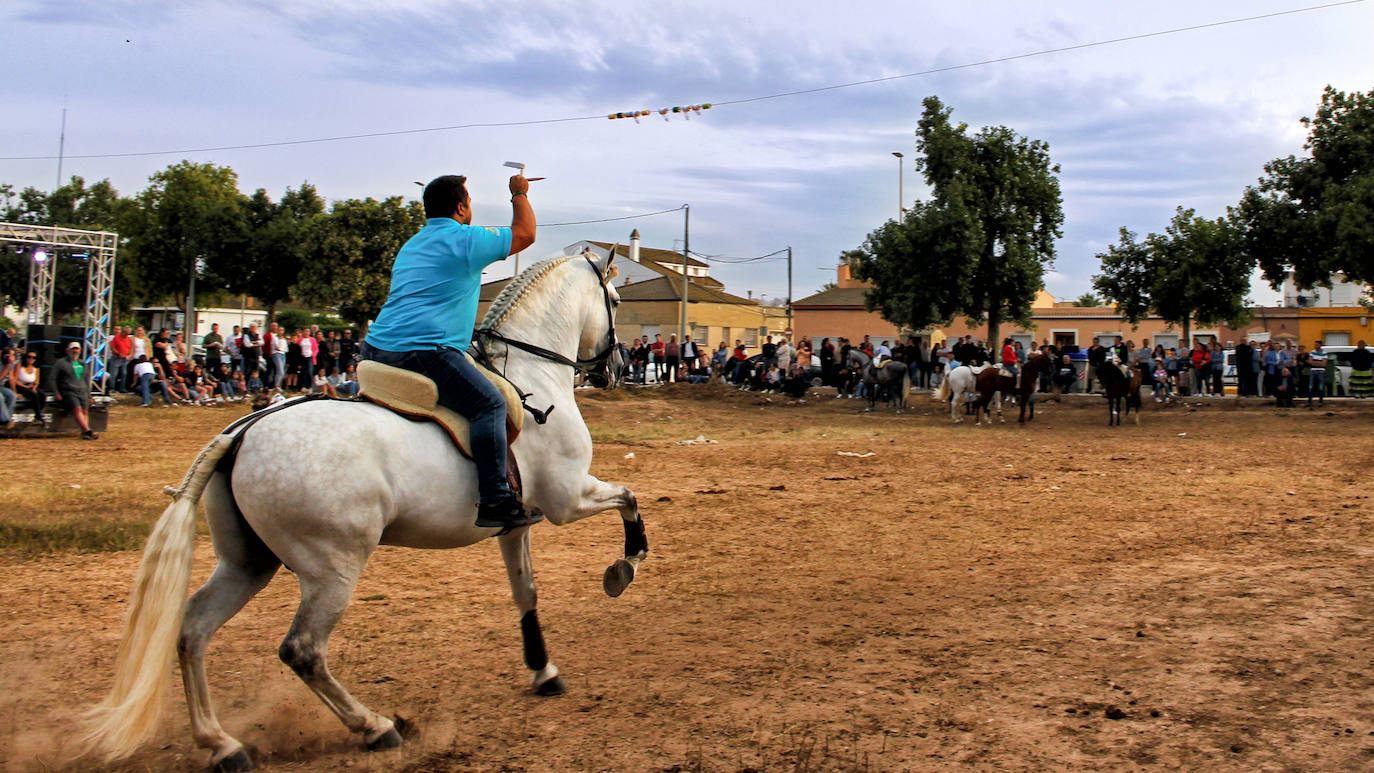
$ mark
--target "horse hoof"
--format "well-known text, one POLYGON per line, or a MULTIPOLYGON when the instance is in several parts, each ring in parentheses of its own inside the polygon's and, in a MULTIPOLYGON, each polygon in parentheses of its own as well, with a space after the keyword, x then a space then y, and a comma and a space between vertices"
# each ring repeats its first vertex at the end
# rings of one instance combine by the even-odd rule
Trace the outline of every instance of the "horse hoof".
POLYGON ((366 746, 369 751, 381 751, 393 749, 400 747, 403 741, 399 732, 393 727, 385 732, 373 741, 367 742, 366 746))
POLYGON ((250 757, 245 749, 241 748, 214 764, 213 769, 216 773, 240 773, 254 769, 254 765, 250 757))
POLYGON ((551 697, 561 695, 567 690, 560 676, 555 676, 534 687, 535 694, 542 697, 551 697))
POLYGON ((624 559, 617 559, 611 566, 606 569, 603 579, 603 589, 608 596, 614 598, 622 594, 632 581, 635 573, 634 566, 624 559))

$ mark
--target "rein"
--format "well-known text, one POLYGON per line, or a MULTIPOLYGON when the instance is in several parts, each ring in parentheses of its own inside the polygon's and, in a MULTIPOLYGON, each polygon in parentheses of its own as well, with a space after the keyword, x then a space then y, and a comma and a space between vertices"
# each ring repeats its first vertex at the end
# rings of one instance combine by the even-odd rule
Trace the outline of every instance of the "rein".
POLYGON ((584 372, 605 366, 617 347, 614 324, 614 314, 606 277, 600 266, 588 256, 583 256, 598 278, 602 291, 608 322, 608 330, 605 341, 605 348, 591 358, 574 360, 550 349, 506 336, 494 328, 478 328, 474 330, 473 347, 479 362, 498 374, 515 388, 523 407, 530 412, 537 424, 544 424, 555 406, 542 411, 531 406, 526 402, 533 393, 526 393, 506 376, 504 370, 496 368, 493 355, 487 350, 484 340, 496 341, 521 350, 540 358, 584 372))

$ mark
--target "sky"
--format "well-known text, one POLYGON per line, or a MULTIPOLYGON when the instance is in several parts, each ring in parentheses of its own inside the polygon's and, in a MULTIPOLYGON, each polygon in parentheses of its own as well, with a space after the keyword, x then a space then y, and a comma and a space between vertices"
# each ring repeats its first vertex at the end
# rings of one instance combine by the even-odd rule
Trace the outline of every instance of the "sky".
MULTIPOLYGON (((1268 160, 1303 152, 1303 116, 1313 115, 1327 84, 1347 92, 1374 90, 1374 1, 1316 7, 1314 0, 1236 0, 1131 2, 974 0, 960 3, 785 0, 621 2, 379 0, 208 3, 182 0, 9 0, 0 11, 0 50, 4 51, 6 118, 0 125, 0 183, 53 189, 66 106, 61 178, 108 179, 126 196, 145 188, 150 175, 181 159, 231 166, 245 194, 264 187, 273 196, 309 181, 328 199, 420 195, 416 182, 453 172, 468 175, 477 224, 509 224, 506 160, 527 163, 532 203, 541 226, 524 266, 581 239, 624 243, 635 228, 648 248, 682 249, 685 226, 693 253, 746 259, 793 247, 792 298, 806 297, 834 278, 839 256, 927 191, 915 169, 915 129, 924 97, 937 95, 971 131, 998 124, 1047 143, 1059 172, 1065 222, 1045 287, 1061 300, 1089 292, 1098 260, 1123 226, 1141 234, 1162 231, 1180 204, 1215 218, 1261 175, 1268 160), (386 136, 221 150, 214 148, 378 133, 386 136), (657 109, 704 103, 712 109, 664 121, 657 109), (655 112, 637 122, 604 116, 640 108, 655 112)), ((736 295, 787 297, 787 263, 712 263, 711 273, 736 295)), ((1251 299, 1271 305, 1279 295, 1257 281, 1251 299)))

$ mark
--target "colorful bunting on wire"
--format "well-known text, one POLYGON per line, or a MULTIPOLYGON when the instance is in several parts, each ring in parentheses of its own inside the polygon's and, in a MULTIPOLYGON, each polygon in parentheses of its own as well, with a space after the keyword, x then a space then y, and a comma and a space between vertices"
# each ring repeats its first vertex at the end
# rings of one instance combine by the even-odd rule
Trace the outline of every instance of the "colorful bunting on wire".
MULTIPOLYGON (((657 114, 663 117, 665 121, 670 121, 673 114, 679 114, 685 119, 689 119, 692 113, 700 114, 704 110, 708 110, 712 107, 711 103, 702 103, 694 105, 666 107, 658 110, 657 114)), ((631 119, 638 123, 640 118, 650 116, 654 111, 644 109, 613 113, 607 116, 609 120, 624 119, 631 119)))

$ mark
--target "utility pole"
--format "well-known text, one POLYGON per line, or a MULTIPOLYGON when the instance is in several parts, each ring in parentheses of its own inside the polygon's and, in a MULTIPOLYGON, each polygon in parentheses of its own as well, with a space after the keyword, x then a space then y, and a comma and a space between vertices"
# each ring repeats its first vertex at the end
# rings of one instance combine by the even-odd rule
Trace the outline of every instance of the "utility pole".
POLYGON ((899 175, 899 212, 898 223, 900 224, 904 217, 903 171, 902 161, 904 157, 903 153, 899 152, 892 152, 892 155, 896 157, 898 161, 899 175))
POLYGON ((792 336, 795 340, 795 333, 793 325, 793 317, 792 302, 793 298, 792 279, 793 268, 792 257, 792 249, 790 245, 787 248, 788 275, 787 310, 788 330, 793 332, 792 336))
POLYGON ((683 246, 681 307, 680 314, 680 333, 679 346, 685 343, 687 334, 687 324, 688 284, 689 226, 690 208, 687 203, 682 206, 684 212, 684 235, 683 246))
POLYGON ((65 141, 65 123, 68 110, 66 106, 66 99, 64 95, 64 106, 62 112, 62 117, 59 144, 59 149, 57 169, 57 188, 62 187, 62 177, 65 141))

